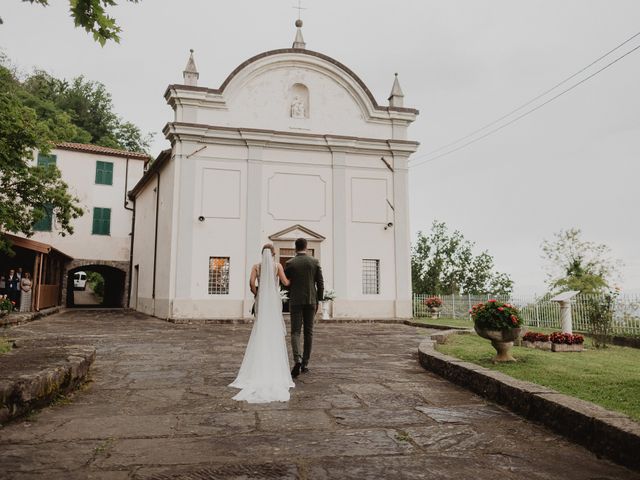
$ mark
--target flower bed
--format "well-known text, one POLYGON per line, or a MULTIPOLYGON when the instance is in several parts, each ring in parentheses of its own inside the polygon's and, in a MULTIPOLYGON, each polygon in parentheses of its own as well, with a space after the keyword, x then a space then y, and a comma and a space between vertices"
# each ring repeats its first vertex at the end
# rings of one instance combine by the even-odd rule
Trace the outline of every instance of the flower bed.
POLYGON ((540 332, 527 332, 522 339, 522 346, 529 348, 533 348, 550 351, 558 352, 579 351, 583 351, 584 338, 582 335, 559 332, 554 332, 548 335, 540 332))
POLYGON ((557 352, 570 352, 583 351, 584 338, 582 335, 557 332, 553 332, 550 336, 552 351, 557 352))
POLYGON ((549 335, 543 333, 537 332, 527 332, 522 339, 522 346, 529 348, 534 348, 544 350, 552 350, 552 345, 549 339, 549 335))

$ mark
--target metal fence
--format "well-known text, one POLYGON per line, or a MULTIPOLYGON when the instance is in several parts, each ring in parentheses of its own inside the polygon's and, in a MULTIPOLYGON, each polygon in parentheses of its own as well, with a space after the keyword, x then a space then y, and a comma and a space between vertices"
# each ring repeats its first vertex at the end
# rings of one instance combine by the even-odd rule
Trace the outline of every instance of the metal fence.
MULTIPOLYGON (((441 299, 443 303, 437 316, 444 318, 469 319, 471 324, 469 311, 473 305, 494 298, 499 301, 514 304, 520 311, 526 326, 561 329, 560 309, 558 303, 549 301, 548 298, 533 296, 493 295, 432 295, 414 294, 413 309, 414 317, 428 317, 432 315, 429 310, 424 304, 425 299, 432 296, 436 296, 441 299)), ((620 334, 631 334, 640 335, 640 295, 619 295, 615 301, 614 308, 613 333, 620 334)), ((601 298, 597 295, 590 295, 580 294, 572 299, 572 307, 573 329, 579 331, 589 331, 588 308, 589 302, 601 298)))

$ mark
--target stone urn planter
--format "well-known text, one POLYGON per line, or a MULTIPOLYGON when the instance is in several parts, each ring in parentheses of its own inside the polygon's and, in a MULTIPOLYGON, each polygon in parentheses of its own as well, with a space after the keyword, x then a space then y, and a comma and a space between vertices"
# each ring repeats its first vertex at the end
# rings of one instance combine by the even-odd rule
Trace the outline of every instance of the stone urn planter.
POLYGON ((321 302, 322 304, 322 318, 323 320, 327 320, 331 319, 331 306, 332 300, 325 300, 321 302))
POLYGON ((435 319, 439 318, 440 307, 431 307, 430 309, 429 307, 430 318, 435 319))
POLYGON ((480 328, 474 325, 474 329, 478 335, 491 341, 492 345, 498 354, 493 359, 493 363, 502 362, 514 362, 517 360, 511 355, 510 351, 513 346, 513 342, 521 336, 524 332, 525 328, 515 328, 499 330, 489 330, 480 328))

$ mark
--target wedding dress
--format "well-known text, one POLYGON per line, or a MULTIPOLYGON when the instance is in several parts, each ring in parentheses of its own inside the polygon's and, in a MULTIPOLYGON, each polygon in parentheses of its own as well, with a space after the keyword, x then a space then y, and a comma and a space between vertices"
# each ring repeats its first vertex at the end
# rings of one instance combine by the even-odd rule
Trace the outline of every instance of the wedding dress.
POLYGON ((259 291, 256 301, 256 309, 257 315, 237 378, 228 386, 241 389, 239 393, 232 398, 236 400, 243 400, 252 403, 264 403, 276 401, 288 401, 290 397, 289 388, 295 387, 290 373, 286 341, 286 329, 282 314, 282 304, 279 292, 276 270, 273 257, 270 250, 264 249, 262 256, 259 281, 259 291))

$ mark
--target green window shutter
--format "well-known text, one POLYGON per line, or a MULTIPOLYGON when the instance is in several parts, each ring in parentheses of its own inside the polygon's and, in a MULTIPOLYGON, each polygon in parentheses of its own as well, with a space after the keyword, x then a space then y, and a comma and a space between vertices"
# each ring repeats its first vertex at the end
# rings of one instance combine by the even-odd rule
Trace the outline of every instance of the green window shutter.
POLYGON ((110 235, 110 219, 111 209, 109 208, 104 208, 103 211, 103 234, 106 235, 110 235))
POLYGON ((96 161, 96 171, 95 184, 113 185, 113 162, 96 161))
POLYGON ((50 205, 44 207, 47 214, 43 218, 36 222, 33 226, 33 231, 52 231, 52 209, 50 205))
POLYGON ((93 220, 92 233, 98 235, 110 235, 110 219, 111 209, 107 208, 102 208, 94 207, 93 216, 93 220))
POLYGON ((92 234, 100 234, 101 217, 102 213, 102 209, 100 208, 95 208, 94 206, 93 213, 93 217, 92 234))
POLYGON ((95 183, 98 184, 102 184, 103 182, 103 174, 102 170, 101 165, 104 162, 98 161, 96 163, 96 170, 95 183))
POLYGON ((56 165, 56 155, 48 155, 38 154, 37 162, 37 166, 42 167, 46 167, 50 165, 56 165))

